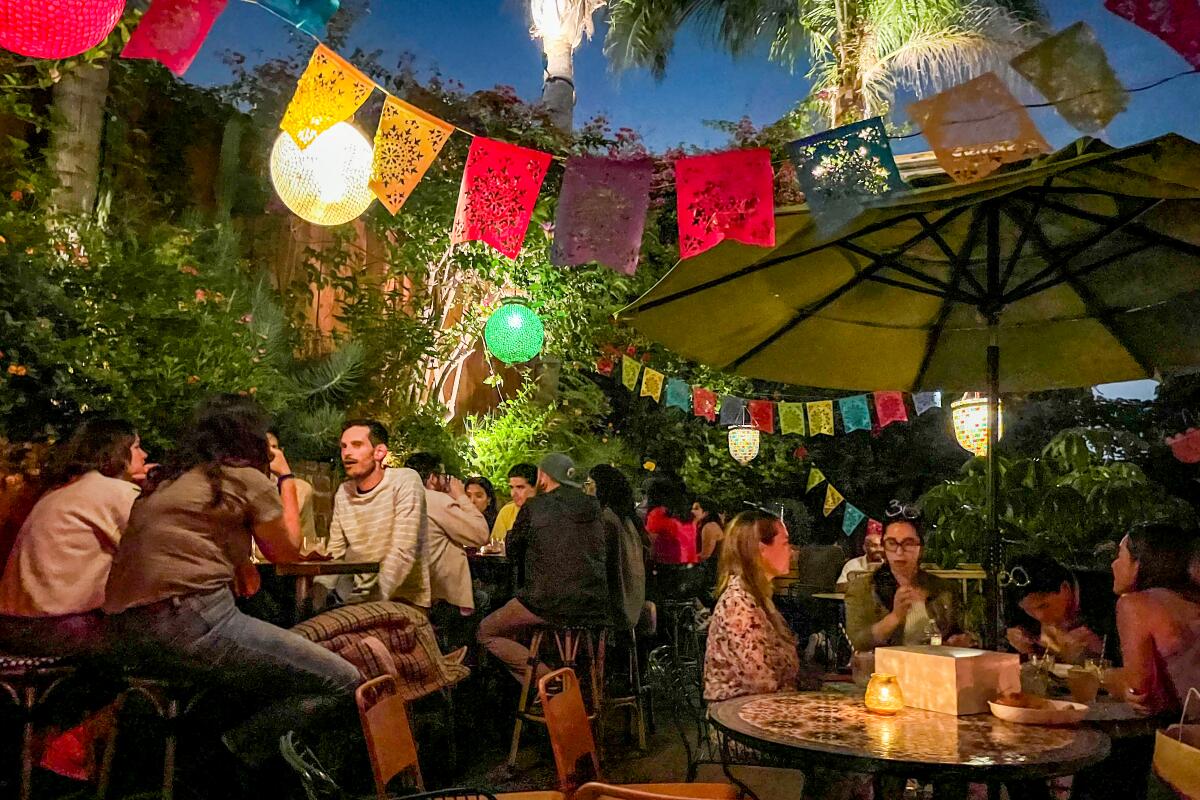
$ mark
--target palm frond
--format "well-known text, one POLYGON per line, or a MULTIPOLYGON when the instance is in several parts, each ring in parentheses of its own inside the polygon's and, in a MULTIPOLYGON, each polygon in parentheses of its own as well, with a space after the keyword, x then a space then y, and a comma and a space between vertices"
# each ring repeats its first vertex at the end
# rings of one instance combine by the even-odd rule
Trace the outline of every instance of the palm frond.
POLYGON ((365 350, 361 344, 351 341, 318 361, 307 364, 297 371, 295 378, 305 397, 313 401, 333 403, 346 398, 352 394, 365 371, 365 350))
POLYGON ((590 39, 594 33, 594 13, 605 5, 605 0, 530 0, 530 8, 532 19, 531 36, 540 39, 557 39, 569 42, 573 48, 578 47, 585 35, 590 39))

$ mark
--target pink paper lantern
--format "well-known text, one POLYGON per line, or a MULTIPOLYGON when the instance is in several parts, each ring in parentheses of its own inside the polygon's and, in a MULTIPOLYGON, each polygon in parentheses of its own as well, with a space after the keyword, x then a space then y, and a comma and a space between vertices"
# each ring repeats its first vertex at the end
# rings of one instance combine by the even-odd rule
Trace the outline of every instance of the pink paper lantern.
POLYGON ((125 0, 0 0, 0 47, 28 57, 47 59, 61 59, 79 55, 100 43, 111 33, 120 19, 125 7, 125 0))

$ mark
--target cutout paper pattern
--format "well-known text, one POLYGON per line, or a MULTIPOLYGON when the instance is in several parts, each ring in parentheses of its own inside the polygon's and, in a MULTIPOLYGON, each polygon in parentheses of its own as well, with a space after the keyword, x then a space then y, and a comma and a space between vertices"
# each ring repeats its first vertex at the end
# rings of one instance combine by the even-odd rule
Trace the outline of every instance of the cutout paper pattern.
POLYGON ((1048 38, 1011 60, 1013 68, 1039 90, 1069 124, 1084 133, 1094 133, 1104 128, 1115 117, 1127 108, 1129 97, 1110 64, 1092 29, 1081 21, 1048 38))
POLYGON ((1105 7, 1111 12, 1135 24, 1163 41, 1182 56, 1191 66, 1200 68, 1200 5, 1194 0, 1106 0, 1105 7))
POLYGON ((596 362, 596 371, 601 375, 607 377, 611 377, 613 373, 615 366, 612 358, 607 355, 599 356, 596 362))
POLYGON ((438 155, 454 131, 453 126, 394 97, 388 96, 385 101, 374 141, 374 157, 369 187, 392 215, 397 213, 438 155))
POLYGON ((760 148, 681 158, 675 161, 678 220, 681 258, 686 259, 702 253, 727 238, 747 244, 771 247, 775 245, 775 228, 773 194, 773 178, 769 149, 760 148))
POLYGON ((968 183, 981 179, 1006 164, 1027 159, 1051 150, 1025 110, 995 73, 988 72, 970 81, 956 86, 927 99, 914 102, 908 108, 909 117, 920 126, 940 165, 957 183, 968 183))
POLYGON ((719 416, 719 425, 726 426, 747 425, 747 405, 744 399, 731 396, 722 397, 719 416))
POLYGON ((796 176, 809 207, 818 221, 837 226, 849 220, 861 209, 864 200, 906 188, 895 162, 882 118, 876 117, 792 142, 789 149, 796 171, 796 176))
POLYGON ((1186 431, 1164 439, 1164 441, 1171 449, 1174 457, 1181 462, 1188 464, 1200 463, 1200 429, 1190 428, 1186 431))
POLYGON ((771 434, 775 433, 775 403, 771 401, 755 400, 748 403, 749 414, 752 427, 764 433, 771 434))
POLYGON ((660 402, 664 381, 664 374, 647 367, 643 375, 640 396, 652 398, 656 402, 660 402))
POLYGON ((909 419, 903 393, 894 391, 892 392, 875 392, 874 397, 877 417, 880 429, 896 422, 905 422, 909 419))
POLYGON ((829 517, 844 500, 843 495, 831 484, 827 484, 827 489, 823 507, 823 513, 825 517, 829 517))
POLYGON ((865 517, 866 515, 852 504, 847 503, 844 512, 842 527, 843 533, 847 536, 853 535, 865 517))
POLYGON ((791 434, 806 435, 807 430, 803 403, 796 403, 780 402, 778 408, 781 434, 791 434))
POLYGON ((465 167, 451 238, 453 244, 474 240, 482 241, 513 260, 517 257, 522 246, 539 192, 552 158, 550 154, 478 136, 472 140, 465 167))
POLYGON ((846 433, 858 430, 871 430, 872 424, 869 407, 865 394, 838 399, 839 410, 842 416, 844 429, 846 433))
POLYGON ((301 30, 318 37, 323 36, 330 18, 339 8, 341 0, 254 0, 259 4, 283 18, 301 30))
POLYGON ((867 536, 875 536, 882 537, 883 533, 883 523, 874 519, 869 519, 867 526, 867 536))
POLYGON ((668 381, 666 391, 666 406, 680 408, 686 412, 691 410, 691 398, 692 392, 691 388, 685 381, 673 378, 668 381))
POLYGON ((290 135, 301 149, 308 147, 321 133, 339 122, 349 119, 373 91, 374 85, 369 78, 324 45, 318 45, 314 51, 304 73, 298 81, 296 90, 279 126, 290 135))
POLYGON ((806 489, 806 493, 811 491, 822 483, 826 481, 826 478, 820 469, 814 466, 810 469, 807 480, 806 489))
POLYGON ((0 0, 0 48, 28 57, 46 59, 62 59, 76 56, 98 45, 114 30, 124 11, 127 0, 0 0))
POLYGON ((833 404, 831 400, 806 403, 807 410, 809 435, 821 435, 835 436, 833 404))
POLYGON ((692 388, 692 396, 693 412, 695 416, 703 418, 711 422, 715 422, 717 418, 717 395, 710 390, 702 387, 697 386, 692 388))
POLYGON ((622 159, 575 155, 567 160, 555 220, 552 261, 556 266, 578 266, 595 262, 627 276, 636 273, 646 216, 649 206, 653 162, 650 158, 622 159))
POLYGON ((636 389, 638 380, 642 366, 641 362, 627 356, 622 356, 622 383, 631 393, 636 389))
POLYGON ((941 392, 922 392, 913 395, 913 402, 916 415, 920 416, 932 408, 936 407, 941 408, 941 392))
POLYGON ((225 9, 228 0, 153 0, 121 52, 121 58, 157 60, 178 76, 182 76, 192 63, 216 19, 225 9))

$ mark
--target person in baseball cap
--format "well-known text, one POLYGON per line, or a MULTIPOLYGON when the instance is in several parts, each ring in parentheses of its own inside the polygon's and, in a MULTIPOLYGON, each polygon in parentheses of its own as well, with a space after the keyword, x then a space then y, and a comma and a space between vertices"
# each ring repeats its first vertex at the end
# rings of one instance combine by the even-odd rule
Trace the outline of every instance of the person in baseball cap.
MULTIPOLYGON (((578 480, 579 474, 572 459, 564 453, 553 452, 544 456, 538 464, 539 471, 559 484, 580 489, 582 481, 578 480)), ((542 486, 543 482, 541 474, 539 480, 539 489, 546 491, 542 486)))

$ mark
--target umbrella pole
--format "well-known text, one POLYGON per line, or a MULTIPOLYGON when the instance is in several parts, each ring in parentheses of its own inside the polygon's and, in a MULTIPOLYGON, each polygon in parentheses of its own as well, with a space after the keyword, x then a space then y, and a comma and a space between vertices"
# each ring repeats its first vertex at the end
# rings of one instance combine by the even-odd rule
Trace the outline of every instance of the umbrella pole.
POLYGON ((999 496, 1000 472, 998 464, 997 444, 999 431, 1000 351, 998 344, 992 343, 987 348, 988 395, 987 458, 987 516, 985 566, 988 577, 985 587, 985 617, 984 632, 985 646, 991 649, 999 647, 1003 628, 1001 593, 999 575, 1003 562, 1002 543, 999 525, 999 496))

